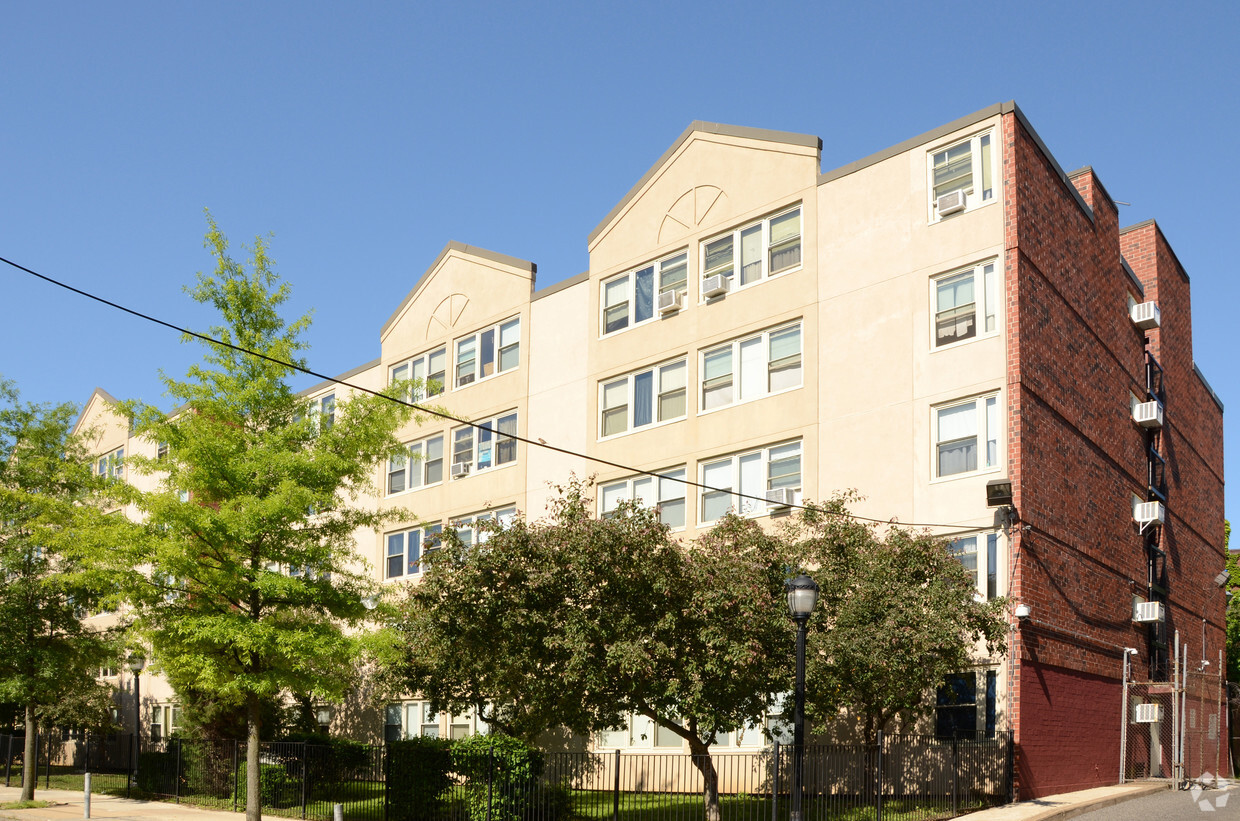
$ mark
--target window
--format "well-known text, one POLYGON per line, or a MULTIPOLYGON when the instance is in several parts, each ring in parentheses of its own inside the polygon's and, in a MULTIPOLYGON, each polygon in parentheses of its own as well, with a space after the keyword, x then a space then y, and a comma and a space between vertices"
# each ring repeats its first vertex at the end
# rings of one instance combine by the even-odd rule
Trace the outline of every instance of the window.
POLYGON ((630 430, 686 417, 686 358, 680 359, 600 383, 600 437, 616 436, 630 430))
POLYGON ((103 476, 112 479, 123 479, 124 473, 124 448, 120 448, 97 459, 96 470, 97 475, 103 476))
POLYGON ((703 351, 701 355, 701 412, 763 397, 781 391, 800 387, 802 382, 801 327, 799 323, 768 331, 703 351))
POLYGON ((933 282, 935 326, 933 347, 940 347, 986 335, 994 334, 997 329, 997 307, 999 292, 996 274, 996 264, 992 261, 936 278, 933 282))
POLYGON ((687 252, 682 252, 602 282, 602 322, 604 335, 649 321, 656 316, 654 295, 656 291, 660 294, 671 291, 685 293, 687 289, 687 252))
POLYGON ((936 692, 936 736, 941 739, 971 739, 994 738, 996 729, 997 701, 997 670, 968 671, 947 676, 936 692))
POLYGON ((455 386, 459 388, 502 372, 516 368, 519 363, 520 319, 517 317, 457 340, 456 345, 455 386))
POLYGON ((384 739, 385 743, 395 742, 401 740, 403 735, 402 728, 402 716, 403 710, 401 704, 391 704, 386 707, 385 714, 384 739))
POLYGON ((796 497, 798 501, 801 487, 801 441, 792 442, 701 463, 701 483, 714 490, 702 489, 699 516, 703 524, 716 521, 731 510, 744 515, 761 515, 770 508, 766 503, 749 498, 743 498, 736 494, 764 498, 766 491, 787 488, 798 492, 796 497))
POLYGON ((316 722, 320 734, 327 735, 330 731, 330 727, 333 715, 333 711, 331 707, 325 706, 318 706, 315 711, 316 722))
POLYGON ((157 443, 156 460, 159 461, 163 461, 168 457, 169 451, 169 443, 166 441, 161 441, 157 443))
POLYGON ((415 380, 417 384, 406 397, 409 401, 418 402, 428 397, 442 394, 446 387, 446 371, 447 353, 446 348, 442 347, 393 366, 390 370, 390 384, 408 380, 415 380))
POLYGON ((939 198, 956 191, 964 192, 966 210, 995 200, 992 169, 993 163, 992 134, 987 132, 931 153, 929 166, 931 195, 930 208, 932 221, 939 219, 938 210, 939 198))
POLYGON ((439 547, 443 525, 436 524, 388 534, 386 542, 386 568, 385 577, 389 579, 422 573, 422 557, 439 547))
POLYGON ((997 468, 999 456, 998 447, 999 425, 998 396, 992 394, 934 409, 936 453, 936 476, 944 477, 997 468))
POLYGON ((714 238, 702 243, 702 279, 723 275, 734 287, 742 287, 799 267, 802 260, 801 235, 801 207, 796 207, 714 238))
POLYGON ((982 535, 974 535, 957 538, 950 543, 949 548, 970 574, 979 595, 984 594, 987 599, 997 598, 997 555, 998 533, 989 533, 982 535), (980 554, 978 549, 984 545, 984 553, 980 554))
POLYGON ((334 394, 328 394, 317 399, 319 414, 320 426, 322 430, 330 429, 334 423, 335 403, 335 399, 334 394))
POLYGON ((385 711, 385 720, 384 737, 386 743, 417 736, 437 738, 440 734, 439 716, 432 708, 430 702, 418 701, 414 702, 389 704, 385 711))
POLYGON ((455 479, 471 471, 480 471, 514 462, 516 458, 516 440, 511 437, 517 433, 517 413, 513 412, 495 418, 478 422, 479 427, 468 426, 453 430, 452 472, 455 479))
POLYGON ((443 479, 444 438, 443 434, 409 445, 407 453, 390 459, 387 468, 387 491, 389 495, 440 483, 443 479))
POLYGON ((467 546, 485 544, 490 534, 488 530, 479 526, 492 522, 497 522, 500 529, 504 529, 510 526, 516 516, 516 509, 514 505, 505 508, 469 516, 453 520, 452 524, 459 539, 467 546))
POLYGON ((613 516, 622 501, 639 501, 644 507, 658 507, 660 520, 672 528, 684 528, 686 519, 686 471, 684 467, 659 471, 660 477, 641 476, 601 485, 599 496, 600 514, 605 518, 613 516))

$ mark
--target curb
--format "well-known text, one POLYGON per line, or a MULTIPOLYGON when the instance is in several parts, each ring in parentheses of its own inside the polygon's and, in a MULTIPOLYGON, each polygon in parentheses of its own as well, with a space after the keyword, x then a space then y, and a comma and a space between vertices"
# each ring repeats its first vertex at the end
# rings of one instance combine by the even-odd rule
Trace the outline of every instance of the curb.
POLYGON ((1138 798, 1144 797, 1172 789, 1171 783, 1152 783, 1144 785, 1135 786, 1118 793, 1101 796, 1083 801, 1046 809, 1039 812, 1017 815, 1013 814, 1013 819, 1018 818, 1023 821, 1064 821, 1095 810, 1104 808, 1138 798))

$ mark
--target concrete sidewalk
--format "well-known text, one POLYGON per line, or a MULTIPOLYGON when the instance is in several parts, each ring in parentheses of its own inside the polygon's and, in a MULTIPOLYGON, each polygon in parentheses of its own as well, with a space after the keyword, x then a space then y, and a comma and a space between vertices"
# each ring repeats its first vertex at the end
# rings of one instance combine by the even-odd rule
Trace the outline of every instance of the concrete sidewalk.
POLYGON ((969 821, 1063 821, 1093 810, 1099 809, 1133 799, 1168 791, 1170 783, 1160 782, 1143 782, 1095 788, 1019 802, 967 815, 969 821))
MULTIPOLYGON (((169 802, 128 799, 94 793, 91 798, 91 818, 113 821, 237 821, 244 818, 244 813, 204 809, 185 804, 169 802)), ((36 800, 53 802, 53 806, 18 810, 0 809, 0 819, 19 819, 23 821, 62 821, 84 819, 84 794, 75 791, 39 788, 35 793, 36 800)), ((20 787, 0 787, 0 804, 15 802, 20 798, 20 787)), ((264 815, 264 821, 276 821, 280 816, 264 815)))
MULTIPOLYGON (((1012 804, 967 815, 970 821, 1062 821, 1092 810, 1168 790, 1167 783, 1139 783, 1097 788, 1012 804)), ((244 816, 240 813, 202 809, 184 804, 134 800, 96 794, 92 796, 92 819, 108 819, 112 821, 151 821, 156 818, 171 821, 237 821, 244 816)), ((36 790, 36 799, 54 802, 54 806, 38 809, 0 810, 0 819, 16 819, 20 821, 64 821, 84 818, 83 793, 64 790, 36 790)), ((16 801, 20 794, 20 789, 0 787, 0 804, 16 801)), ((264 820, 276 821, 277 816, 264 815, 264 820)))

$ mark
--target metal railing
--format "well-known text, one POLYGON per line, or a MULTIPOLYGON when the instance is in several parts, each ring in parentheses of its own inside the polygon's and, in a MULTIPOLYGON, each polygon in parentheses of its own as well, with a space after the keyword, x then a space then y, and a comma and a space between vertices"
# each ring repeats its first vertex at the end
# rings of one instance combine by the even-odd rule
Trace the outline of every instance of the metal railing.
MULTIPOLYGON (((570 818, 606 821, 701 821, 707 817, 703 790, 709 779, 716 783, 720 821, 789 821, 793 759, 791 746, 777 744, 751 753, 729 752, 700 757, 674 752, 552 752, 536 756, 536 766, 516 779, 495 759, 464 774, 449 771, 437 773, 443 786, 432 791, 409 789, 409 783, 389 783, 389 773, 401 773, 397 781, 434 783, 433 774, 393 765, 394 747, 277 742, 260 745, 260 801, 264 814, 331 821, 335 804, 343 805, 345 819, 356 821, 566 821, 570 818)), ((980 740, 880 734, 878 742, 807 746, 804 752, 804 821, 894 817, 911 820, 947 817, 1008 801, 1011 747, 1009 735, 980 740)), ((243 812, 246 803, 245 742, 148 741, 135 761, 131 735, 66 739, 40 737, 35 765, 43 788, 82 789, 84 772, 91 771, 93 791, 132 797, 147 797, 243 812)), ((24 737, 0 735, 6 786, 21 782, 24 737)))

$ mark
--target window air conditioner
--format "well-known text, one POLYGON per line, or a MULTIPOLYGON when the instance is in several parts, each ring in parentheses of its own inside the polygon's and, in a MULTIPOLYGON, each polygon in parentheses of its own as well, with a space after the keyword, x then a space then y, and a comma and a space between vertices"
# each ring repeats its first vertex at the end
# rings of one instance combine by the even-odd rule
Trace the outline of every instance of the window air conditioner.
POLYGON ((1132 410, 1134 421, 1143 428, 1161 428, 1163 424, 1164 410, 1161 402, 1155 401, 1150 401, 1135 405, 1132 410))
POLYGON ((671 290, 662 292, 658 295, 658 312, 662 315, 678 311, 683 307, 683 293, 677 290, 671 290))
POLYGON ((1160 310, 1158 304, 1152 301, 1135 304, 1131 309, 1131 320, 1139 329, 1146 330, 1160 327, 1160 310))
POLYGON ((1162 720, 1162 705, 1158 703, 1147 703, 1134 704, 1133 709, 1133 719, 1134 723, 1156 723, 1162 720))
POLYGON ((471 464, 468 462, 458 462, 452 464, 451 471, 452 478, 461 478, 469 474, 471 464))
POLYGON ((1160 623, 1165 621, 1165 614, 1163 602, 1140 602, 1135 604, 1133 617, 1133 621, 1139 623, 1160 623))
POLYGON ((780 488, 766 491, 765 496, 767 503, 774 507, 789 507, 795 503, 795 491, 790 488, 780 488))
POLYGON ((966 206, 966 192, 962 189, 956 191, 950 192, 939 197, 936 202, 936 208, 937 212, 940 217, 963 211, 966 206))
POLYGON ((729 288, 729 279, 722 275, 716 275, 704 279, 702 285, 702 296, 707 299, 722 295, 728 292, 729 288))
POLYGON ((1148 525, 1161 525, 1165 520, 1165 509, 1162 503, 1156 501, 1154 502, 1146 502, 1137 504, 1134 508, 1134 520, 1143 526, 1148 525))

